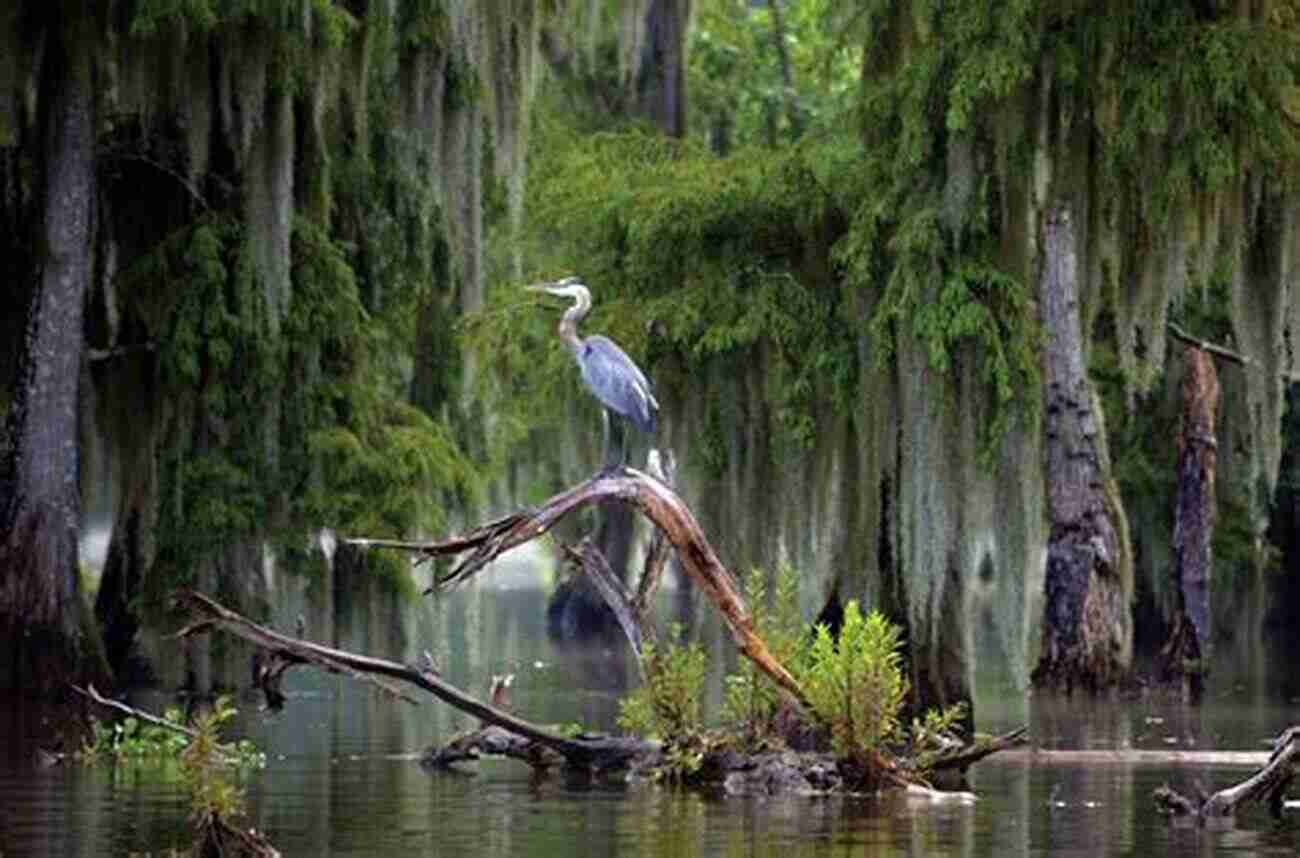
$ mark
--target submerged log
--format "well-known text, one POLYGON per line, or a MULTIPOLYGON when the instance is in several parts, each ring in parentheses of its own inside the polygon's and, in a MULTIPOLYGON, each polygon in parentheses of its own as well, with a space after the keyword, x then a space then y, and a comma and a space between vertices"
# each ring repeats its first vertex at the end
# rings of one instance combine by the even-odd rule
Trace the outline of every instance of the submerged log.
POLYGON ((801 708, 807 709, 803 689, 755 632, 752 617, 730 572, 722 564, 689 508, 672 490, 656 479, 630 468, 597 475, 553 497, 539 507, 519 510, 459 536, 437 541, 422 542, 361 539, 343 540, 352 544, 413 551, 427 558, 466 555, 450 572, 438 578, 434 587, 446 587, 466 580, 503 553, 543 535, 568 514, 598 502, 614 500, 633 506, 658 528, 675 550, 683 571, 720 612, 739 650, 770 678, 801 708))
POLYGON ((1173 554, 1174 602, 1170 637, 1162 652, 1169 675, 1182 677, 1184 697, 1190 701, 1198 701, 1202 694, 1209 635, 1210 611, 1210 577, 1212 569, 1212 541, 1215 513, 1215 475, 1217 452, 1215 422, 1220 389, 1213 361, 1204 350, 1189 345, 1184 348, 1184 372, 1182 384, 1182 414, 1177 442, 1178 456, 1173 554))
POLYGON ((1078 687, 1095 691, 1111 686, 1129 669, 1131 657, 1131 624, 1128 605, 1131 587, 1131 560, 1126 521, 1111 478, 1100 403, 1084 368, 1075 229, 1069 208, 1059 207, 1048 213, 1043 226, 1043 256, 1039 290, 1044 339, 1046 485, 1049 522, 1041 657, 1031 676, 1036 686, 1068 692, 1078 687))
POLYGON ((1284 804, 1284 794, 1293 779, 1300 764, 1300 726, 1291 726, 1275 740, 1273 751, 1265 765, 1245 780, 1233 786, 1221 790, 1205 798, 1193 799, 1179 793, 1167 785, 1158 788, 1152 793, 1158 809, 1164 813, 1180 816, 1194 816, 1200 821, 1234 815, 1238 806, 1251 800, 1267 804, 1273 817, 1280 818, 1284 804))

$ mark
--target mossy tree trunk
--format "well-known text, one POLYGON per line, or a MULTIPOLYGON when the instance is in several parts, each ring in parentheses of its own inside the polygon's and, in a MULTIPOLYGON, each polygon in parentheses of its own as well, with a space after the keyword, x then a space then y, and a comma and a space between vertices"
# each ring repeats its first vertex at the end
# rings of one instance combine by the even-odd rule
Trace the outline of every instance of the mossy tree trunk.
POLYGON ((79 585, 78 550, 80 499, 78 475, 78 399, 82 357, 84 301, 90 279, 95 127, 92 60, 88 42, 73 10, 54 7, 47 12, 50 24, 41 72, 41 127, 44 138, 38 280, 28 307, 0 491, 0 605, 0 688, 45 696, 97 670, 95 633, 86 616, 79 585))
POLYGON ((1044 329, 1045 435, 1047 501, 1049 526, 1041 657, 1032 677, 1036 686, 1070 691, 1077 687, 1096 691, 1113 684, 1127 672, 1132 654, 1123 514, 1107 487, 1111 480, 1099 402, 1087 377, 1080 317, 1078 262, 1075 226, 1068 206, 1057 204, 1046 211, 1042 231, 1043 256, 1039 284, 1040 314, 1044 329))

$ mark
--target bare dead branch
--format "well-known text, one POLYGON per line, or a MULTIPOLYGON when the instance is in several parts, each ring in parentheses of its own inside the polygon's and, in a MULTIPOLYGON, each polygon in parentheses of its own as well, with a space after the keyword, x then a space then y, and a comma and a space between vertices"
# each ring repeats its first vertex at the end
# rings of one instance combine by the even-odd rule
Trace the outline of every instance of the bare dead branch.
POLYGON ((616 618, 637 658, 637 662, 640 667, 644 635, 640 620, 634 612, 626 585, 614 574, 602 552, 588 539, 583 539, 577 548, 564 546, 565 555, 582 570, 616 618))
MULTIPOLYGON (((802 708, 807 709, 806 698, 797 681, 773 655, 754 630, 752 618, 731 574, 722 564, 690 510, 672 490, 659 481, 633 469, 627 468, 597 475, 551 498, 539 508, 520 510, 456 538, 424 543, 389 543, 386 547, 402 548, 433 557, 471 553, 455 569, 437 582, 437 587, 462 582, 503 553, 546 533, 565 515, 600 501, 613 500, 631 504, 662 531, 677 553, 684 571, 721 613, 738 648, 802 708)), ((359 545, 379 545, 375 540, 343 540, 359 545)))
MULTIPOLYGON (((645 632, 647 628, 647 621, 653 606, 653 600, 663 576, 664 569, 670 556, 670 545, 662 529, 655 528, 646 555, 636 595, 632 603, 634 617, 645 632)), ((656 449, 650 452, 647 467, 651 475, 676 493, 676 461, 670 449, 662 454, 656 449)))
POLYGON ((955 769, 961 771, 991 755, 1027 742, 1027 726, 1022 726, 1001 735, 977 740, 950 753, 945 753, 931 759, 926 768, 932 772, 955 769))
MULTIPOLYGON (((259 625, 202 594, 183 590, 175 596, 178 605, 206 623, 244 639, 271 652, 274 656, 297 663, 307 663, 377 684, 389 691, 394 687, 380 678, 397 680, 417 686, 458 709, 556 752, 572 765, 585 768, 603 769, 623 764, 633 756, 652 747, 649 743, 633 740, 604 737, 571 739, 554 733, 468 695, 431 672, 378 658, 356 654, 284 636, 259 625)), ((402 694, 402 698, 414 703, 415 699, 402 694)))
POLYGON ((137 709, 119 701, 104 697, 96 690, 93 684, 88 684, 85 690, 75 685, 70 686, 74 691, 86 697, 98 705, 116 710, 136 719, 158 727, 178 732, 192 739, 197 736, 197 732, 186 726, 168 721, 145 711, 137 709))
MULTIPOLYGON (((1263 369, 1258 361, 1228 348, 1193 336, 1173 322, 1167 322, 1167 329, 1174 338, 1218 357, 1241 366, 1263 369)), ((1292 383, 1300 382, 1300 374, 1285 372, 1279 373, 1283 380, 1292 383)))
POLYGON ((1300 764, 1300 726, 1293 726, 1283 731, 1275 741, 1274 749, 1267 763, 1244 781, 1219 791, 1200 802, 1184 796, 1166 785, 1154 791, 1154 798, 1160 811, 1176 815, 1194 815, 1201 821, 1214 817, 1234 816, 1237 806, 1248 801, 1267 803, 1274 818, 1281 818, 1284 793, 1296 774, 1296 769, 1300 764))

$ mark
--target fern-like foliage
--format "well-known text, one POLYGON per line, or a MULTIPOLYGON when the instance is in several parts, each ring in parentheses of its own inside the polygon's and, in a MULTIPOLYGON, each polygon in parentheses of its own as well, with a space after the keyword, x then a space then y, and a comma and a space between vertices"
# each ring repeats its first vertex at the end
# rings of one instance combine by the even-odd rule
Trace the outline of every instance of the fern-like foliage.
POLYGON ((864 617, 855 599, 845 606, 844 621, 837 640, 825 626, 818 626, 803 683, 809 702, 818 718, 831 729, 832 749, 839 755, 864 761, 870 753, 895 737, 900 726, 899 713, 909 686, 903 672, 900 629, 875 610, 864 617))

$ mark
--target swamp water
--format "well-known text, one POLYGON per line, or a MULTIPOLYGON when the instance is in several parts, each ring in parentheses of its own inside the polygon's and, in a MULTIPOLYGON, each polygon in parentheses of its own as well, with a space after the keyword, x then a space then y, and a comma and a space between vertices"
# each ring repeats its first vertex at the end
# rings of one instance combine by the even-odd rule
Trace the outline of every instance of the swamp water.
MULTIPOLYGON (((971 773, 974 804, 933 804, 900 798, 723 798, 643 786, 567 784, 560 778, 536 782, 525 766, 505 760, 463 765, 461 773, 424 770, 410 754, 471 723, 433 698, 418 706, 389 700, 355 682, 297 668, 285 677, 290 700, 281 714, 260 713, 256 696, 239 699, 241 713, 229 735, 250 737, 269 755, 266 769, 247 776, 247 824, 266 832, 285 856, 453 855, 458 856, 726 856, 971 855, 1024 856, 1211 854, 1294 855, 1300 847, 1300 811, 1277 824, 1253 807, 1231 829, 1205 830, 1169 824, 1154 813, 1150 791, 1165 781, 1189 793, 1196 778, 1211 790, 1240 779, 1248 768, 1122 764, 1040 765, 1020 757, 982 762, 971 773)), ((188 804, 174 769, 155 765, 36 768, 27 737, 40 730, 41 710, 0 700, 0 858, 160 854, 188 844, 188 804)), ((451 594, 434 612, 445 631, 428 644, 449 679, 481 694, 493 673, 516 673, 512 702, 521 715, 540 722, 612 727, 620 694, 635 681, 635 671, 618 642, 577 648, 556 645, 545 636, 543 591, 482 587, 451 594)), ((1264 740, 1300 718, 1284 701, 1246 700, 1244 691, 1222 688, 1199 710, 1150 701, 1111 703, 1033 701, 1014 691, 982 690, 976 705, 980 730, 994 732, 1029 722, 1035 743, 1057 749, 1139 748, 1265 750, 1264 740)), ((731 658, 721 631, 701 621, 701 636, 716 665, 731 658)), ((169 702, 160 694, 138 694, 134 703, 157 711, 169 702)), ((720 674, 711 677, 707 702, 715 708, 721 693, 720 674)))

